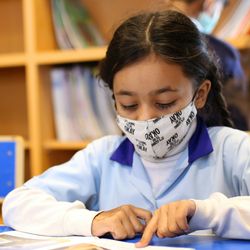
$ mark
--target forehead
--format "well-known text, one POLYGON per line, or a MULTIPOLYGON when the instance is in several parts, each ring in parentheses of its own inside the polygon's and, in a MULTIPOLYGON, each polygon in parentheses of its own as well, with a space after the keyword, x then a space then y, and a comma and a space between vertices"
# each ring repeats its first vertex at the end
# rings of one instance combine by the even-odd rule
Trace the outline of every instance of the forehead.
POLYGON ((192 87, 191 80, 185 76, 180 65, 168 63, 161 58, 155 55, 151 55, 137 62, 127 66, 117 72, 114 78, 114 93, 123 90, 136 92, 141 94, 145 93, 145 94, 156 89, 165 88, 169 88, 179 90, 184 90, 188 88, 192 87))

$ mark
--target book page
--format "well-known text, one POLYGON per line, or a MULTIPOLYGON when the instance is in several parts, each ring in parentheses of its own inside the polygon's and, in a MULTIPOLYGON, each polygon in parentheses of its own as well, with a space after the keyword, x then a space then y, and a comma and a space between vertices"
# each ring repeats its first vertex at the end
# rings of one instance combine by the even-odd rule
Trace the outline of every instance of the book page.
MULTIPOLYGON (((31 250, 53 250, 51 249, 60 250, 126 250, 137 249, 134 243, 130 243, 122 241, 101 238, 95 237, 82 237, 78 236, 64 237, 47 237, 34 235, 15 231, 8 232, 0 233, 0 250, 16 250, 20 249, 31 250)), ((191 250, 191 248, 186 248, 158 246, 149 246, 139 249, 155 250, 191 250)))

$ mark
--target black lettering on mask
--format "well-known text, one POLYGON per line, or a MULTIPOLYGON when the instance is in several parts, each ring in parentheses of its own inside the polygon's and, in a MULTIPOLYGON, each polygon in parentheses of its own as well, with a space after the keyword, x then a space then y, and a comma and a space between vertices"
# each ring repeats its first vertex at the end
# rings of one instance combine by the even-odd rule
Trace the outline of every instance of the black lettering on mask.
POLYGON ((171 124, 175 124, 174 127, 175 129, 180 126, 180 124, 184 121, 184 117, 182 117, 182 111, 179 111, 170 116, 170 118, 171 124))
POLYGON ((146 152, 147 152, 147 148, 146 143, 142 141, 136 140, 136 147, 140 150, 146 152))
POLYGON ((163 136, 159 137, 161 136, 157 136, 155 137, 154 137, 151 143, 151 145, 152 147, 156 145, 161 142, 164 138, 163 136))
POLYGON ((178 138, 178 133, 176 133, 166 141, 166 145, 171 147, 171 146, 177 142, 178 138))
POLYGON ((187 126, 190 125, 193 120, 195 116, 195 114, 192 110, 188 117, 186 121, 186 124, 187 126))
POLYGON ((134 126, 135 128, 135 124, 132 122, 126 122, 125 127, 124 125, 124 130, 129 133, 133 135, 134 135, 135 130, 134 126))
POLYGON ((148 140, 152 140, 160 134, 160 130, 157 128, 153 130, 148 133, 145 134, 145 139, 148 140))
POLYGON ((161 118, 161 117, 154 119, 153 122, 155 124, 162 119, 161 118))

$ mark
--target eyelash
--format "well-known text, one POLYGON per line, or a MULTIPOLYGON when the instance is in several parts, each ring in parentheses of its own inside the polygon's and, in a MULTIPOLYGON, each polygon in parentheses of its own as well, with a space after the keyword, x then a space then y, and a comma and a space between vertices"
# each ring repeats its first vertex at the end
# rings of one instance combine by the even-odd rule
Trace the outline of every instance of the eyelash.
POLYGON ((175 101, 174 101, 170 103, 157 103, 156 105, 161 109, 167 109, 171 107, 175 104, 175 101))
MULTIPOLYGON (((156 106, 158 106, 158 108, 163 109, 167 109, 171 107, 175 104, 176 101, 174 101, 170 103, 156 103, 156 106)), ((121 103, 122 108, 125 110, 135 110, 137 108, 138 104, 126 105, 122 105, 121 103)))
POLYGON ((137 106, 137 104, 129 105, 122 105, 121 103, 122 108, 125 110, 135 110, 137 106))

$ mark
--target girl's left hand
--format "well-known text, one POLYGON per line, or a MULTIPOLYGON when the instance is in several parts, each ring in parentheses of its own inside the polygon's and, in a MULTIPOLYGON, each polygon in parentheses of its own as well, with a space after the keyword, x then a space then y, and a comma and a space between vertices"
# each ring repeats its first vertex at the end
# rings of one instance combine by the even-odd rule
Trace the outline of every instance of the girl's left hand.
POLYGON ((195 202, 191 200, 182 200, 167 204, 162 206, 154 212, 154 214, 152 218, 146 227, 140 241, 136 243, 136 247, 144 247, 148 245, 154 234, 159 238, 170 237, 175 237, 184 234, 189 231, 188 220, 194 215, 196 208, 195 202))

